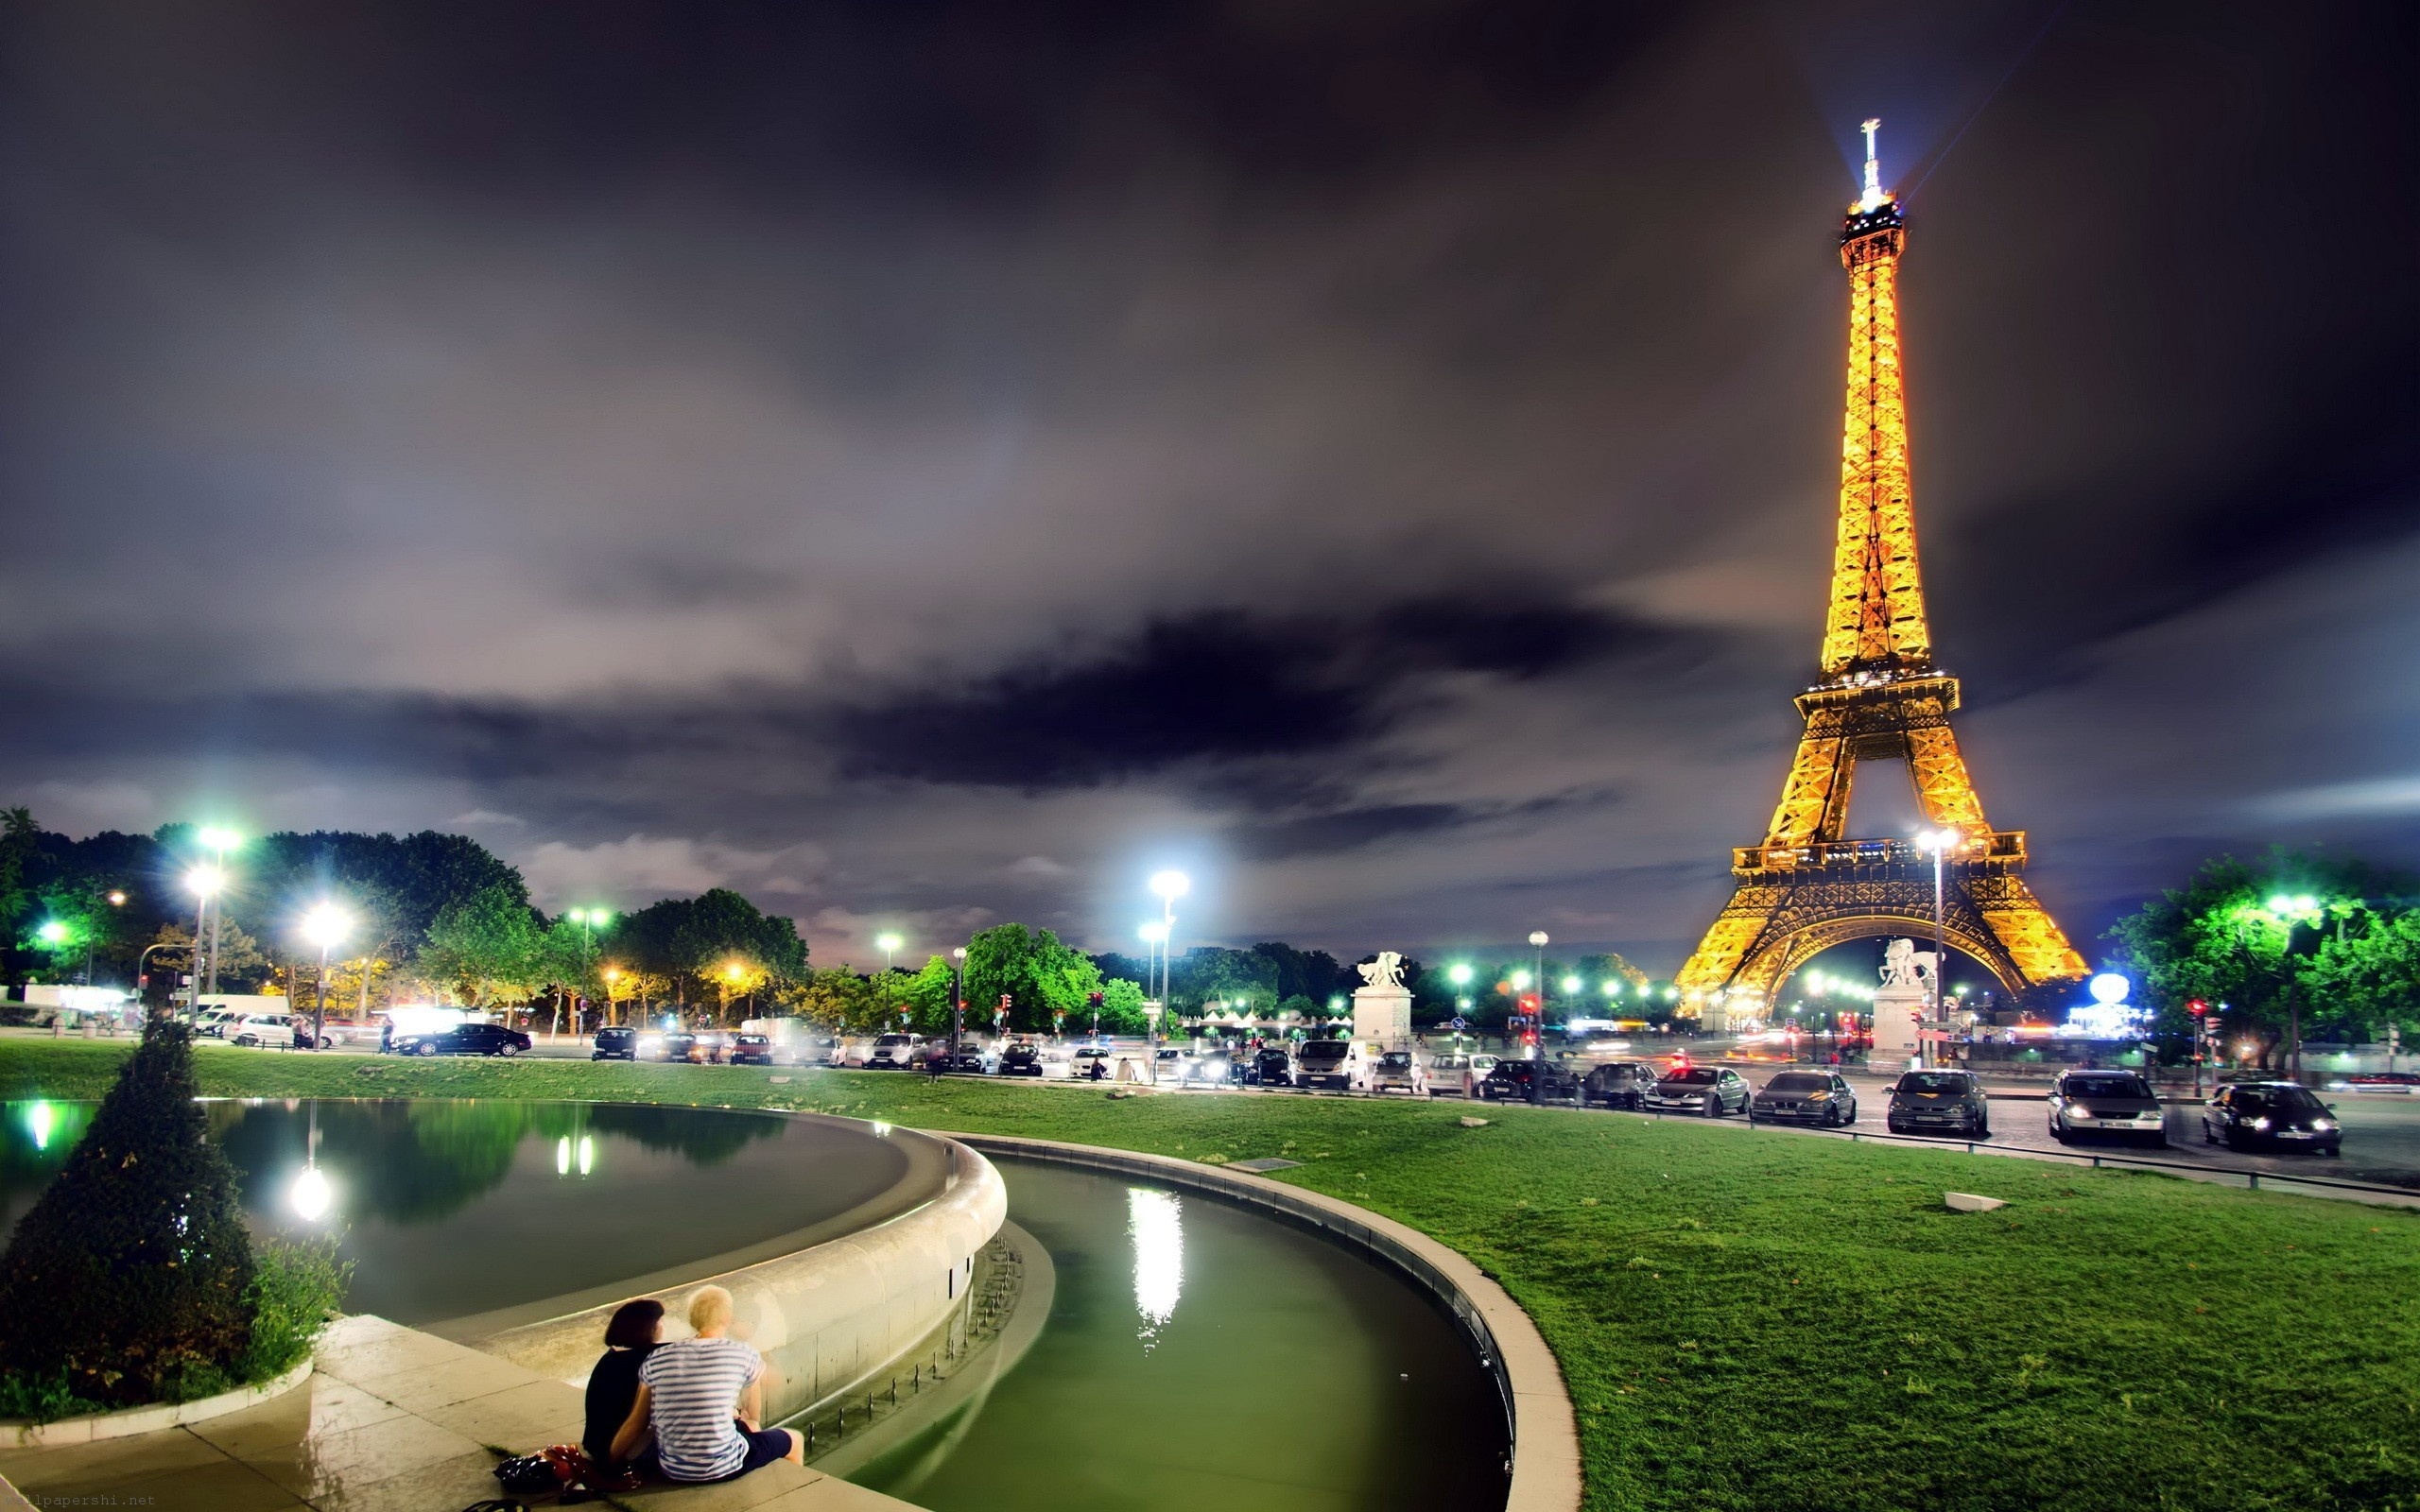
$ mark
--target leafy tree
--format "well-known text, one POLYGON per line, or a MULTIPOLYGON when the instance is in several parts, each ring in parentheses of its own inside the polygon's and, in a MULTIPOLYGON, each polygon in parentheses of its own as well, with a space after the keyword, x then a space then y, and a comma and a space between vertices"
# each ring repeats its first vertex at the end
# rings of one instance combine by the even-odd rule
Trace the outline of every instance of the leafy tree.
POLYGON ((25 1379, 61 1383, 73 1396, 100 1403, 133 1404, 195 1394, 222 1383, 250 1342, 253 1258, 239 1207, 234 1172, 220 1150, 207 1141, 204 1108, 197 1100, 188 1029, 170 1021, 155 1020, 54 1181, 19 1223, 0 1264, 0 1366, 25 1379))
POLYGON ((1089 1015, 1088 995, 1102 988, 1100 972, 1092 960, 1064 944, 1051 932, 1012 923, 979 932, 968 941, 965 972, 970 1022, 988 1026, 1002 995, 1011 999, 1009 1026, 1026 1031, 1050 1028, 1054 1013, 1089 1015))
POLYGON ((1103 1031, 1120 1034, 1140 1034, 1148 1028, 1148 1016, 1145 1008, 1146 997, 1142 987, 1135 981, 1121 977, 1104 980, 1100 1024, 1103 1031))
POLYGON ((739 964, 752 984, 747 990, 775 990, 805 981, 808 954, 791 919, 765 915, 737 892, 717 888, 690 900, 665 900, 622 919, 616 926, 616 950, 641 970, 669 978, 679 1001, 720 1001, 723 992, 715 980, 732 964, 739 964))
POLYGON ((809 970, 802 980, 783 991, 783 1002, 794 1007, 803 1017, 835 1033, 862 1033, 870 1031, 882 1014, 869 981, 842 968, 809 970))
MULTIPOLYGON (((218 978, 221 992, 241 993, 267 986, 273 970, 271 961, 251 936, 230 919, 216 934, 218 978)), ((189 925, 170 923, 160 929, 153 942, 163 947, 161 954, 173 960, 182 955, 188 972, 196 976, 198 990, 199 971, 194 963, 193 932, 189 925)))
POLYGON ((442 909, 430 927, 419 959, 422 973, 474 1005, 525 1002, 541 990, 551 976, 544 935, 531 907, 509 887, 496 884, 442 909))

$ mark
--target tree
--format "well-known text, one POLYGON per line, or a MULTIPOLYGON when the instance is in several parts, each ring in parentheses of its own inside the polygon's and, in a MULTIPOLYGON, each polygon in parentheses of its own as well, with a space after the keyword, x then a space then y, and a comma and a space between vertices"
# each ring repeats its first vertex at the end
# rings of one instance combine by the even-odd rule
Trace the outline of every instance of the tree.
POLYGON ((421 971, 474 1005, 525 1002, 541 990, 550 977, 544 936, 535 913, 509 887, 496 884, 442 909, 429 928, 420 959, 421 971))
POLYGON ((1065 945, 1049 930, 1035 931, 1012 922, 977 933, 968 941, 964 971, 970 1016, 978 1025, 990 1022, 996 1005, 1004 995, 1011 1000, 1010 1027, 1036 1031, 1053 1026, 1053 1014, 1089 1013, 1089 993, 1102 989, 1099 969, 1087 957, 1065 945))
POLYGON ((1102 988, 1103 1001, 1099 1022, 1104 1031, 1120 1034, 1140 1034, 1148 1028, 1145 992, 1137 982, 1121 977, 1106 979, 1102 988))
POLYGON ((764 914, 739 893, 717 887, 690 900, 665 900, 625 917, 616 927, 616 947, 637 969, 670 978, 680 1001, 722 1001, 727 986, 726 969, 736 963, 752 984, 747 990, 779 989, 805 982, 808 954, 790 919, 764 914))
POLYGON ((62 1383, 76 1396, 105 1404, 138 1404, 184 1395, 231 1366, 250 1342, 251 1311, 246 1298, 255 1269, 231 1164, 212 1143, 195 1084, 188 1029, 171 1021, 154 1020, 59 1175, 18 1225, 0 1264, 0 1365, 23 1378, 62 1383))

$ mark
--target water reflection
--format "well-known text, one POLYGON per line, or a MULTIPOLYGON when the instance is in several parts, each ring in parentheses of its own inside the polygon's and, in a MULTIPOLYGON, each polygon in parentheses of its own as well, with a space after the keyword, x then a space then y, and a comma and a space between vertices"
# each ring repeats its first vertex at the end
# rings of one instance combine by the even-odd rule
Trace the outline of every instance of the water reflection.
MULTIPOLYGON (((256 1232, 298 1231, 338 1235, 340 1257, 357 1263, 350 1308, 420 1326, 623 1280, 762 1242, 825 1220, 879 1195, 906 1174, 908 1160, 893 1141, 873 1138, 863 1128, 725 1110, 493 1101, 255 1101, 205 1103, 208 1128, 233 1163, 248 1221, 256 1232)), ((94 1103, 0 1104, 0 1241, 46 1187, 93 1120, 94 1103)))
POLYGON ((1182 1200, 1172 1193, 1137 1188, 1128 1188, 1128 1230, 1133 1250, 1133 1286, 1135 1308, 1145 1322, 1138 1334, 1148 1354, 1156 1347, 1161 1330, 1172 1317, 1180 1298, 1184 1277, 1182 1200))

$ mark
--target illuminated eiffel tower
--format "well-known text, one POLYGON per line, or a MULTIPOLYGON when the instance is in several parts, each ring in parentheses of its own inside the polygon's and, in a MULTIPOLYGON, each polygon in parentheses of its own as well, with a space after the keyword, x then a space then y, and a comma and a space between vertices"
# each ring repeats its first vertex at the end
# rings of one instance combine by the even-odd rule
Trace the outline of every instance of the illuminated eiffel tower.
POLYGON ((2009 991, 2047 979, 2083 975, 2085 964, 2024 881, 2025 833, 1992 829, 1951 730, 1960 684, 1934 667, 1914 538, 1895 274, 1906 238, 1901 206, 1880 187, 1875 121, 1867 121, 1864 194, 1846 214, 1841 249, 1850 284, 1850 335, 1837 544, 1819 681, 1795 699, 1806 728, 1764 842, 1734 850, 1735 891, 1676 980, 1709 1029, 1740 1016, 1765 1017, 1782 983, 1817 952, 1851 939, 1890 935, 1929 939, 1934 928, 1934 857, 1910 840, 1842 838, 1857 763, 1898 758, 1907 764, 1927 825, 1952 835, 1942 868, 1945 940, 1990 968, 2009 991))

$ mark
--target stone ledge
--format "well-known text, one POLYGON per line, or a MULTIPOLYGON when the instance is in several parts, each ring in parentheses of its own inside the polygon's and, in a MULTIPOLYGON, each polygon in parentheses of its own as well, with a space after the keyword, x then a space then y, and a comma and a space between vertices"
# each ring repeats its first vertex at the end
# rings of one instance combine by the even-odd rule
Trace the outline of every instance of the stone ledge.
POLYGON ((313 1373, 313 1361, 307 1359, 272 1381, 182 1403, 161 1403, 36 1423, 22 1419, 0 1419, 0 1446, 10 1448, 40 1448, 80 1444, 160 1431, 208 1420, 251 1408, 300 1385, 313 1373))

